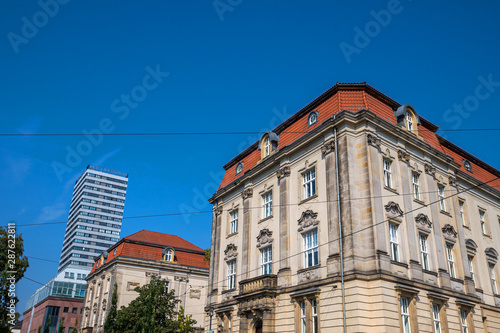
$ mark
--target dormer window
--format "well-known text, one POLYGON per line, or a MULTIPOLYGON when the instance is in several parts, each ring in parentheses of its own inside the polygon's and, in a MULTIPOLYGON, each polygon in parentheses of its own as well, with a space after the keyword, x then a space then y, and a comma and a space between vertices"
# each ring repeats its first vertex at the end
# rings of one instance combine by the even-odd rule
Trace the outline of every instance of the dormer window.
POLYGON ((471 164, 469 160, 465 159, 464 161, 463 159, 463 164, 465 169, 470 172, 472 172, 472 169, 471 164))
POLYGON ((408 131, 413 132, 413 121, 412 114, 410 112, 406 112, 406 126, 408 130, 408 131))
POLYGON ((169 247, 170 248, 164 248, 162 252, 163 256, 163 260, 167 262, 173 262, 175 257, 175 253, 174 249, 169 247))
POLYGON ((244 163, 243 162, 239 162, 236 167, 236 174, 238 174, 242 172, 244 165, 244 163))
POLYGON ((271 147, 270 142, 270 138, 268 137, 266 137, 264 143, 264 157, 266 157, 270 155, 271 147))
POLYGON ((318 112, 316 111, 312 111, 308 116, 307 122, 309 127, 310 126, 311 126, 317 122, 318 118, 318 112))
POLYGON ((406 104, 399 107, 395 112, 396 120, 399 126, 404 128, 413 134, 418 135, 418 125, 420 125, 420 120, 418 115, 412 106, 408 104, 406 104))

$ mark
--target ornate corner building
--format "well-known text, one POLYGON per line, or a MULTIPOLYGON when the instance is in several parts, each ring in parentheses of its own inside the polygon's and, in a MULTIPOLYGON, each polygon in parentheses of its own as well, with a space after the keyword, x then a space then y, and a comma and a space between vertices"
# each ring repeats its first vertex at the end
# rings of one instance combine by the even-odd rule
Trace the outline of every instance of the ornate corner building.
POLYGON ((213 207, 210 292, 206 311, 213 315, 206 327, 219 332, 276 332, 307 333, 350 332, 500 332, 500 309, 498 253, 500 247, 500 172, 437 134, 438 127, 422 117, 408 104, 402 105, 366 84, 342 84, 338 83, 223 166, 226 174, 210 201, 213 207))

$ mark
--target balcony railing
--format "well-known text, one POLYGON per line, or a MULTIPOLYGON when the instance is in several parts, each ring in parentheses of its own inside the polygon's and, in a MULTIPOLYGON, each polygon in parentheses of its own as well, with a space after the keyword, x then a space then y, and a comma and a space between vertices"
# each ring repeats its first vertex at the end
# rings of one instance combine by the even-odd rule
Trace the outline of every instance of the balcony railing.
POLYGON ((258 291, 263 290, 277 288, 277 275, 264 275, 253 278, 252 278, 239 282, 239 293, 241 294, 258 291))

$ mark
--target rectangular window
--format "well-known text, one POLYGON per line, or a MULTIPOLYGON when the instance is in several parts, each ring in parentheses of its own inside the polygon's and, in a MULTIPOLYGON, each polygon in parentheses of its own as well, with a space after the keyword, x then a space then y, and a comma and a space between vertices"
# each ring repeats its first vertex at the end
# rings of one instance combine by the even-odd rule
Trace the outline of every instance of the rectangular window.
POLYGON ((268 274, 272 274, 272 247, 268 247, 266 248, 261 250, 261 274, 264 275, 268 274))
POLYGON ((238 231, 238 210, 236 210, 230 213, 230 233, 232 234, 238 231))
POLYGON ((448 244, 446 245, 447 255, 448 265, 449 269, 449 273, 451 278, 456 278, 455 267, 454 263, 453 250, 453 246, 448 244))
POLYGON ((440 315, 440 308, 438 305, 434 305, 432 306, 433 314, 433 319, 434 323, 435 333, 440 333, 442 332, 441 328, 440 315))
POLYGON ((231 317, 232 316, 228 315, 228 328, 227 332, 230 333, 231 333, 232 329, 231 317))
POLYGON ((486 233, 485 216, 485 212, 481 210, 480 209, 479 214, 480 220, 481 230, 484 236, 485 235, 488 233, 486 233))
POLYGON ((304 252, 305 268, 311 267, 319 264, 318 247, 318 234, 316 229, 310 232, 303 235, 304 243, 304 252))
POLYGON ((313 328, 312 332, 314 333, 318 333, 318 325, 319 325, 318 321, 317 302, 316 300, 312 300, 311 302, 312 310, 312 322, 313 328))
POLYGON ((69 307, 64 307, 63 310, 64 313, 68 313, 69 311, 69 307))
POLYGON ((411 333, 410 321, 409 312, 409 302, 407 298, 401 298, 401 316, 403 328, 403 332, 406 333, 411 333))
POLYGON ((470 276, 475 285, 476 285, 475 276, 473 266, 473 258, 472 256, 468 256, 468 260, 470 276))
POLYGON ((316 182, 315 169, 313 169, 303 174, 303 192, 304 190, 303 197, 305 199, 310 198, 316 194, 316 182))
POLYGON ((306 306, 305 301, 302 301, 301 303, 300 301, 301 319, 301 333, 306 333, 306 306))
POLYGON ((446 208, 444 194, 444 187, 439 185, 438 186, 438 195, 439 203, 441 211, 446 211, 446 208))
POLYGON ((467 314, 464 310, 460 311, 461 322, 462 330, 463 333, 468 333, 467 316, 467 314))
POLYGON ((392 177, 391 166, 392 162, 388 160, 384 159, 383 161, 384 179, 384 185, 387 187, 392 188, 392 177))
POLYGON ((463 226, 466 226, 464 211, 464 201, 459 201, 459 207, 460 219, 462 223, 463 226))
POLYGON ((421 256, 422 264, 422 268, 425 270, 429 270, 429 258, 427 246, 427 236, 421 234, 419 237, 420 242, 421 256))
POLYGON ((495 273, 494 269, 494 265, 493 264, 489 264, 489 272, 492 286, 492 290, 495 295, 499 294, 498 293, 498 289, 497 286, 495 273))
POLYGON ((228 285, 228 290, 235 289, 236 284, 236 260, 232 260, 227 263, 228 273, 227 272, 228 285))
POLYGON ((414 199, 419 200, 421 200, 420 192, 419 179, 419 175, 416 173, 412 173, 413 191, 414 199))
POLYGON ((272 216, 272 192, 268 192, 262 196, 263 202, 263 218, 266 218, 272 216))
POLYGON ((390 238, 390 242, 391 256, 392 260, 399 262, 400 258, 399 257, 399 248, 397 230, 398 232, 398 226, 394 224, 389 224, 390 238))

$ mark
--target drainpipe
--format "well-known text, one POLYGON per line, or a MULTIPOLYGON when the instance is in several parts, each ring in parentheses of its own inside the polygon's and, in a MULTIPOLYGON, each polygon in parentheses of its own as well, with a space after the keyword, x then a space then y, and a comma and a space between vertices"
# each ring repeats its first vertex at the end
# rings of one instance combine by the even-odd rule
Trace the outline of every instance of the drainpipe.
MULTIPOLYGON (((209 305, 209 314, 210 318, 209 327, 209 331, 212 331, 212 322, 213 312, 211 298, 212 298, 213 284, 214 266, 215 258, 215 254, 212 250, 211 253, 211 257, 213 258, 213 262, 211 259, 210 266, 211 275, 210 280, 210 284, 209 305)), ((217 221, 217 216, 215 219, 215 226, 214 230, 215 238, 217 237, 217 231, 216 227, 217 221)), ((216 206, 218 206, 218 202, 216 200, 216 206)), ((211 250, 212 248, 212 244, 211 244, 211 250)))
MULTIPOLYGON (((341 266, 341 278, 342 300, 343 322, 343 329, 344 333, 347 333, 346 321, 345 298, 344 275, 344 270, 343 249, 342 240, 343 236, 342 233, 341 210, 340 192, 339 179, 339 172, 338 153, 337 134, 337 130, 335 126, 334 128, 335 155, 336 170, 337 196, 338 215, 339 235, 340 264, 341 266)), ((333 117, 335 120, 335 113, 333 117)))

